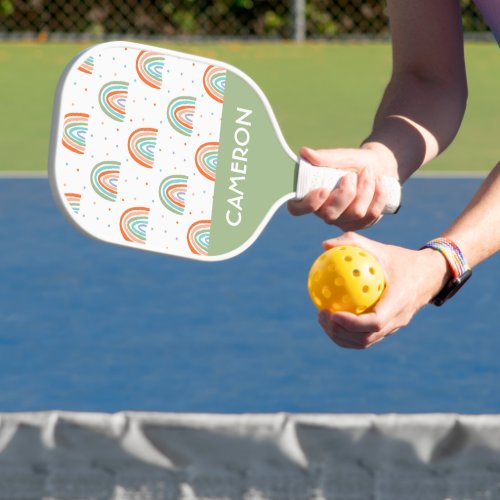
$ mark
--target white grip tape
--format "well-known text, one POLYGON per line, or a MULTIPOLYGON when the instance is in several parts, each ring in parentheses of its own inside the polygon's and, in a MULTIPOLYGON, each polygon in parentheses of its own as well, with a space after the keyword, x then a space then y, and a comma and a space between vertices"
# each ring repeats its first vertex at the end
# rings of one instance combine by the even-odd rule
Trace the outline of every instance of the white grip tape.
MULTIPOLYGON (((337 185, 340 180, 347 172, 343 170, 332 168, 314 166, 300 158, 299 163, 296 196, 297 199, 301 199, 307 195, 312 190, 323 187, 333 190, 337 185)), ((396 213, 400 206, 401 202, 401 186, 396 178, 385 176, 381 178, 381 182, 387 197, 386 205, 383 211, 384 214, 389 214, 396 213)))

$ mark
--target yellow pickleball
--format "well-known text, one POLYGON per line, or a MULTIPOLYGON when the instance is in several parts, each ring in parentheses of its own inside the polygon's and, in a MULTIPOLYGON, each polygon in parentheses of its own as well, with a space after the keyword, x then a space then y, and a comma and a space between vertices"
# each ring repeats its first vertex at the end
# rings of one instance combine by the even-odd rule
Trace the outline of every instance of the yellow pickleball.
POLYGON ((340 246, 329 249, 317 258, 310 270, 308 280, 308 290, 314 304, 321 310, 325 309, 333 312, 346 311, 358 314, 368 312, 377 302, 385 289, 385 279, 382 267, 375 257, 365 250, 355 246, 340 246))

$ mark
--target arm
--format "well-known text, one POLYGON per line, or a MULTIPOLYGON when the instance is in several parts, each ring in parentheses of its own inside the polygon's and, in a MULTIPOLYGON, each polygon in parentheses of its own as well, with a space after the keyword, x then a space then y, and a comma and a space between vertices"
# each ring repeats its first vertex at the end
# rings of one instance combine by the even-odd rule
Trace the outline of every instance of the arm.
POLYGON ((459 4, 456 0, 402 2, 398 0, 388 1, 393 43, 393 74, 377 112, 372 133, 364 142, 363 148, 375 148, 385 151, 390 170, 402 181, 406 180, 415 170, 435 157, 451 143, 459 129, 465 110, 467 91, 464 61, 462 31, 459 4))
POLYGON ((500 161, 482 184, 459 218, 455 220, 448 229, 443 232, 443 236, 450 238, 462 249, 470 265, 474 266, 500 250, 500 161))
POLYGON ((375 117, 372 131, 359 149, 331 149, 315 151, 305 148, 301 149, 301 155, 312 164, 355 170, 359 176, 345 176, 339 186, 332 191, 316 190, 302 200, 289 203, 289 210, 294 216, 314 212, 329 223, 337 225, 346 231, 372 225, 380 216, 386 200, 378 179, 384 175, 390 175, 403 182, 419 167, 433 158, 448 146, 458 131, 465 108, 467 92, 460 13, 458 0, 419 0, 409 1, 389 0, 388 4, 393 44, 393 68, 392 75, 375 117))
MULTIPOLYGON (((343 347, 364 348, 371 346, 410 322, 415 313, 433 298, 450 278, 450 272, 445 259, 440 253, 430 249, 417 251, 378 243, 353 233, 347 233, 341 237, 325 242, 326 248, 343 244, 356 244, 367 249, 379 259, 386 273, 387 287, 381 300, 376 306, 373 312, 358 316, 348 313, 340 313, 332 314, 326 311, 320 311, 319 322, 332 340, 343 347)), ((454 241, 462 250, 470 266, 474 266, 500 250, 500 163, 498 163, 483 183, 461 215, 441 235, 454 241)))

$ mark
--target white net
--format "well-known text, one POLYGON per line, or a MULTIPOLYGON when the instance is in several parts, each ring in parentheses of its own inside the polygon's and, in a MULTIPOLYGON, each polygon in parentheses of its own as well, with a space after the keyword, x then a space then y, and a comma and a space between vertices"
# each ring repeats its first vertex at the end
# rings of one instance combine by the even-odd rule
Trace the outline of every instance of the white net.
POLYGON ((308 415, 295 414, 243 415, 133 413, 106 414, 46 412, 46 413, 0 414, 0 500, 191 500, 195 499, 292 500, 475 500, 500 499, 500 416, 470 416, 446 414, 406 415, 308 415))

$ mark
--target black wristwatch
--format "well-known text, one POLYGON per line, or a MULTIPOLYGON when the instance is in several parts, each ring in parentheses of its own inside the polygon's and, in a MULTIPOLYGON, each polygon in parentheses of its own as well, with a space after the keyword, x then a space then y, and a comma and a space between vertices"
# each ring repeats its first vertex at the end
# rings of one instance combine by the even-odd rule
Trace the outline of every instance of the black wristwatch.
POLYGON ((430 248, 440 252, 445 258, 452 273, 452 277, 435 297, 430 302, 439 307, 456 294, 469 279, 472 275, 472 271, 459 247, 454 242, 447 238, 438 238, 428 242, 422 248, 430 248))

